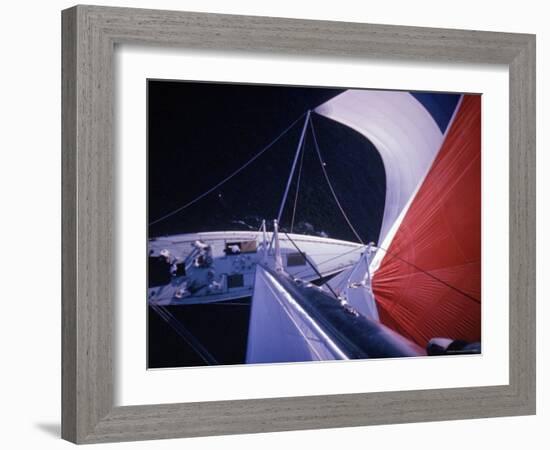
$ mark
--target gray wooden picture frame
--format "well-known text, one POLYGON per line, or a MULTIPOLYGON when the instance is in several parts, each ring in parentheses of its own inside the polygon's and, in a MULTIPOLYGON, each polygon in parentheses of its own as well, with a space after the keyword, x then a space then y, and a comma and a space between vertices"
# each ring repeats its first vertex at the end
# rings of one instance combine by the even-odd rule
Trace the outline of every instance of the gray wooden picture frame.
POLYGON ((226 15, 88 6, 76 6, 62 12, 62 405, 62 438, 78 443, 87 443, 261 432, 535 414, 535 35, 226 15), (286 55, 314 55, 335 58, 386 58, 422 61, 503 64, 509 67, 510 97, 510 174, 509 385, 425 390, 153 405, 113 406, 113 390, 114 238, 114 218, 113 57, 115 45, 126 43, 286 55))

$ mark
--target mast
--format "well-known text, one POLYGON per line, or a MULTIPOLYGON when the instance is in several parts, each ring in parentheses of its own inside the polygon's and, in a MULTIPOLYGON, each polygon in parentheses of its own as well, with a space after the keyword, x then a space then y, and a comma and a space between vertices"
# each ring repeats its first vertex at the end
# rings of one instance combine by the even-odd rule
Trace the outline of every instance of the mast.
POLYGON ((292 165, 291 169, 285 190, 279 210, 277 218, 277 222, 280 223, 282 215, 286 201, 290 188, 291 183, 293 178, 297 163, 302 147, 305 135, 310 118, 311 111, 309 109, 306 114, 305 122, 304 123, 294 159, 292 165))
POLYGON ((278 225, 278 221, 274 220, 273 226, 274 224, 274 238, 275 264, 275 268, 278 272, 283 270, 283 265, 281 253, 280 248, 279 240, 278 225))
POLYGON ((263 256, 263 263, 265 264, 267 263, 268 253, 268 246, 267 239, 266 224, 265 219, 264 219, 261 226, 263 243, 262 242, 263 256))

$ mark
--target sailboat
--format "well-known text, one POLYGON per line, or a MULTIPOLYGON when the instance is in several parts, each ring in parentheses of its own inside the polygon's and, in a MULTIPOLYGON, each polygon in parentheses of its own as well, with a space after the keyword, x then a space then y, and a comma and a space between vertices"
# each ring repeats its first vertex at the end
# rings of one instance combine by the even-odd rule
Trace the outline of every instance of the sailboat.
MULTIPOLYGON (((248 162, 200 196, 151 223, 152 225, 182 211, 209 195, 225 182, 237 176, 272 146, 282 135, 302 121, 300 136, 276 220, 264 219, 258 230, 201 232, 150 238, 148 303, 171 327, 181 327, 165 306, 226 302, 252 296, 246 363, 295 362, 474 353, 481 352, 481 100, 479 95, 461 95, 443 132, 428 110, 415 96, 408 92, 349 89, 306 113, 248 162), (314 124, 316 114, 352 129, 373 144, 382 159, 386 178, 385 204, 378 242, 363 242, 343 207, 326 171, 314 124), (357 240, 341 240, 284 231, 280 225, 293 179, 300 176, 300 158, 307 132, 311 135, 323 173, 336 205, 357 240)), ((353 194, 361 201, 359 192, 353 194)))

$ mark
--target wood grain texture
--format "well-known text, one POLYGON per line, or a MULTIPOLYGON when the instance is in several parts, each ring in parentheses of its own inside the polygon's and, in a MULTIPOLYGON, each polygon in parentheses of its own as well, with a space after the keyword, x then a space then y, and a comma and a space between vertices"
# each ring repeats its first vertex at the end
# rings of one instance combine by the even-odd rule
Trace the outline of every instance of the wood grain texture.
POLYGON ((62 80, 63 264, 62 312, 63 316, 62 349, 63 359, 62 436, 71 442, 84 443, 260 432, 530 414, 535 413, 535 39, 533 35, 379 25, 85 6, 63 10, 62 80), (510 384, 504 386, 213 402, 113 407, 113 333, 115 256, 113 250, 113 223, 115 199, 113 169, 116 153, 113 142, 113 55, 115 43, 136 43, 197 49, 309 56, 314 55, 332 58, 375 58, 426 61, 507 64, 510 75, 510 384))
POLYGON ((76 58, 76 9, 71 9, 62 15, 62 33, 63 37, 62 48, 62 225, 62 405, 62 435, 67 439, 76 441, 76 360, 76 310, 77 306, 76 275, 77 258, 76 253, 76 103, 76 58))

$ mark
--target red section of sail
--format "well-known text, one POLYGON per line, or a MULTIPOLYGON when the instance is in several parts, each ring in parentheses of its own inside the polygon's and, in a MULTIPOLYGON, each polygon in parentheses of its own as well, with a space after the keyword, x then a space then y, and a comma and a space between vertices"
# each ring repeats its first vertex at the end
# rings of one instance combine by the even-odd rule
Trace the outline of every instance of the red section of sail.
POLYGON ((383 259, 380 267, 373 277, 372 284, 381 322, 424 347, 432 337, 445 337, 470 341, 480 341, 481 335, 481 97, 477 95, 465 95, 445 140, 425 180, 413 201, 383 259))

